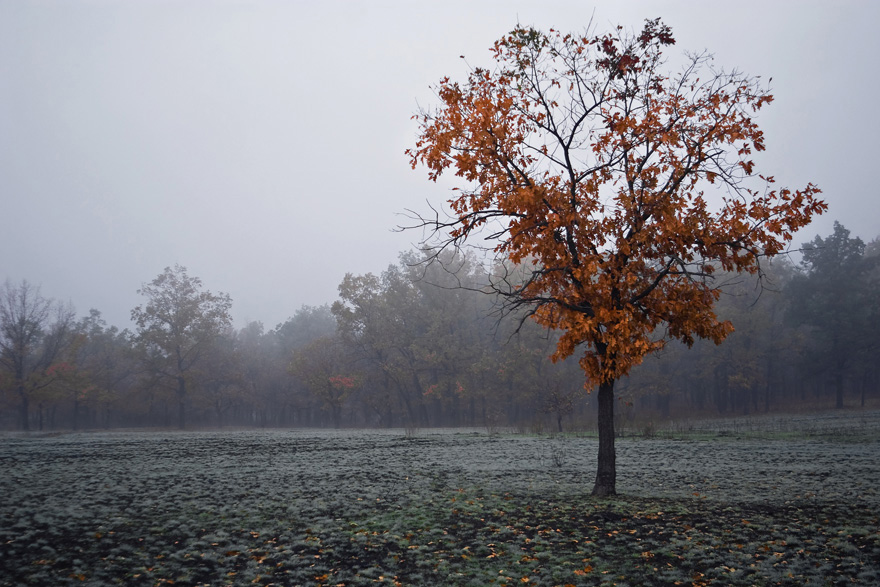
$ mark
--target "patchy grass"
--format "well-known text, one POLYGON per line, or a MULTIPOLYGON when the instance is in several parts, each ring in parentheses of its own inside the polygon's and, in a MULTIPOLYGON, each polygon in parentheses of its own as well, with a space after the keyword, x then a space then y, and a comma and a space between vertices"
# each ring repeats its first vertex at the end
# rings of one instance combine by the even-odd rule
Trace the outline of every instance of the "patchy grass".
POLYGON ((806 417, 802 435, 792 423, 784 436, 715 435, 710 438, 626 438, 618 440, 619 498, 598 501, 589 497, 597 443, 591 438, 492 437, 472 431, 426 431, 408 438, 403 431, 301 431, 181 433, 85 433, 46 437, 9 436, 0 441, 0 585, 620 585, 880 585, 880 435, 863 432, 857 413, 852 424, 859 432, 812 434, 818 423, 806 417))

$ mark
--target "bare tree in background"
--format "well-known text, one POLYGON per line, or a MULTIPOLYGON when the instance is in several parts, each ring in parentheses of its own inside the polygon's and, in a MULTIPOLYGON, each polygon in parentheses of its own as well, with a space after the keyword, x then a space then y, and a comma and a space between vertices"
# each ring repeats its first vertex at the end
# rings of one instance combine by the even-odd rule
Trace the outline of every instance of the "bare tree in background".
POLYGON ((39 287, 24 281, 15 286, 8 279, 0 289, 0 369, 3 385, 18 401, 20 425, 25 431, 31 428, 29 419, 32 399, 53 382, 52 367, 61 357, 66 347, 71 343, 75 314, 73 308, 42 297, 39 287))

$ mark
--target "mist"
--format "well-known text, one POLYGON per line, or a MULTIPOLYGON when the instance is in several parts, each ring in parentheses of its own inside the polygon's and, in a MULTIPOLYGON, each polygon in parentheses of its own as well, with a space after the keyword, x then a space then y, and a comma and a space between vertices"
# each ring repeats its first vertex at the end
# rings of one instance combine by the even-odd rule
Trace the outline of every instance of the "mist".
POLYGON ((332 303, 345 273, 379 272, 420 241, 420 234, 395 231, 406 208, 423 211, 448 199, 453 182, 429 183, 424 169, 411 170, 404 150, 414 145, 416 127, 411 114, 436 102, 431 88, 443 76, 463 77, 469 68, 489 64, 491 43, 519 22, 544 28, 639 27, 645 18, 661 16, 675 31, 677 51, 713 51, 717 66, 770 78, 776 101, 759 116, 768 147, 758 163, 775 174, 779 185, 819 184, 831 211, 799 234, 801 242, 831 231, 834 218, 868 241, 876 236, 880 205, 869 170, 877 156, 877 117, 864 116, 863 97, 877 94, 878 76, 870 75, 878 42, 871 27, 880 15, 874 3, 800 4, 796 11, 784 4, 738 4, 736 10, 715 4, 669 3, 659 12, 653 4, 506 3, 433 3, 405 4, 181 2, 121 3, 3 3, 0 9, 0 184, 6 221, 0 240, 5 256, 0 277, 41 284, 44 295, 71 302, 81 314, 97 307, 114 326, 130 327, 130 310, 141 301, 136 291, 169 266, 181 263, 213 289, 231 294, 236 326, 256 320, 274 328, 302 306, 332 303))

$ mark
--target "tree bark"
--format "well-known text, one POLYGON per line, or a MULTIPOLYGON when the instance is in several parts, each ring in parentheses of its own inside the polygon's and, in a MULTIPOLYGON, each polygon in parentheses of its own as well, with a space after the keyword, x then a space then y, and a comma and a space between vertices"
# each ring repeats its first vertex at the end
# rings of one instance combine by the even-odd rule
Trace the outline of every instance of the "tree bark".
POLYGON ((844 406, 843 382, 843 378, 842 369, 837 371, 835 375, 835 399, 836 397, 835 406, 836 409, 842 409, 844 406))
POLYGON ((178 376, 178 388, 177 392, 178 398, 178 417, 179 429, 185 429, 185 401, 186 389, 185 380, 182 376, 178 376))
POLYGON ((338 430, 341 426, 341 415, 342 403, 341 398, 332 398, 333 391, 331 388, 330 393, 331 400, 330 402, 331 412, 334 428, 338 430))
POLYGON ((24 431, 29 431, 29 403, 27 393, 19 386, 19 394, 21 402, 19 414, 21 426, 24 431))
POLYGON ((614 379, 600 384, 598 394, 598 424, 599 442, 597 474, 592 494, 593 496, 602 497, 616 495, 616 456, 614 443, 615 439, 614 424, 614 379))

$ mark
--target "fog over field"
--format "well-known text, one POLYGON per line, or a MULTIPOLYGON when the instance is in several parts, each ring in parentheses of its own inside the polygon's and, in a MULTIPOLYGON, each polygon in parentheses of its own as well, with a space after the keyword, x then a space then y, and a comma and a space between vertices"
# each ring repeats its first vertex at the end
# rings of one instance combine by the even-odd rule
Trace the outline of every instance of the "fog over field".
POLYGON ((0 1, 0 586, 209 585, 655 585, 879 585, 880 577, 880 205, 875 177, 880 127, 872 102, 880 92, 880 3, 871 1, 613 2, 170 0, 0 1))
POLYGON ((872 406, 878 397, 877 342, 880 331, 880 199, 870 173, 877 156, 877 116, 864 116, 864 97, 876 95, 877 4, 864 2, 782 4, 648 3, 440 3, 117 2, 113 1, 0 4, 0 184, 6 221, 0 239, 0 428, 39 429, 194 426, 361 427, 513 426, 562 430, 618 415, 648 427, 682 414, 701 416, 872 406), (458 213, 430 242, 449 245, 437 257, 419 245, 432 225, 397 232, 447 204, 458 213), (516 24, 587 33, 584 37, 521 31, 489 51, 516 24), (564 54, 577 61, 579 84, 565 78, 564 54), (488 242, 470 226, 500 229, 488 242), (484 81, 493 100, 472 93, 484 81), (517 109, 496 97, 514 92, 517 109), (548 102, 550 114, 529 109, 548 102))
POLYGON ((689 2, 338 2, 120 2, 100 1, 3 2, 0 6, 0 191, 3 203, 0 278, 42 284, 44 296, 71 301, 82 315, 94 306, 119 328, 129 327, 129 311, 140 301, 135 291, 170 265, 185 265, 212 290, 231 293, 236 326, 258 319, 271 329, 303 306, 333 302, 344 273, 379 272, 420 239, 421 234, 393 232, 406 208, 427 210, 426 199, 438 204, 448 197, 452 181, 430 184, 424 169, 410 170, 404 150, 414 144, 416 125, 409 117, 420 107, 437 102, 430 87, 446 75, 461 79, 471 67, 489 65, 489 46, 517 23, 579 32, 592 21, 600 31, 618 25, 637 30, 646 18, 662 17, 678 39, 674 52, 710 50, 718 66, 770 78, 776 101, 759 116, 769 148, 758 160, 783 185, 819 184, 831 210, 796 237, 795 244, 830 233, 835 218, 866 241, 876 237, 880 205, 872 172, 878 154, 878 120, 866 105, 878 93, 876 21, 880 20, 880 5, 870 1, 697 3, 689 2))
POLYGON ((583 475, 595 465, 596 439, 582 436, 488 435, 485 430, 379 431, 244 431, 187 433, 145 432, 86 433, 44 437, 4 437, 0 446, 0 490, 7 497, 0 506, 0 585, 202 585, 220 582, 231 585, 489 585, 638 585, 875 584, 880 578, 878 428, 880 413, 870 412, 819 417, 752 418, 714 422, 684 421, 652 438, 629 436, 618 441, 622 496, 607 501, 585 496, 583 475))

